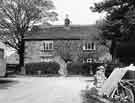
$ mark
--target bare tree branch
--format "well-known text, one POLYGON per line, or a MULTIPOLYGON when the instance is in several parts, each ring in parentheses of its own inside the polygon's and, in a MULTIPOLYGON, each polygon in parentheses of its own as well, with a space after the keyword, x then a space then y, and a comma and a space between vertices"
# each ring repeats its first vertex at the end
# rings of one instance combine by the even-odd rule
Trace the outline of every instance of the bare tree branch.
MULTIPOLYGON (((20 58, 21 59, 25 59, 23 58, 24 52, 24 34, 30 29, 37 23, 42 22, 43 17, 44 18, 48 18, 43 20, 46 20, 46 22, 52 19, 52 17, 56 18, 57 15, 52 15, 50 11, 51 10, 55 9, 54 8, 53 2, 49 0, 0 0, 0 38, 6 45, 8 45, 13 48, 17 50, 19 54, 20 58), (48 19, 49 18, 51 19, 48 19)), ((21 62, 23 62, 22 60, 21 62)))

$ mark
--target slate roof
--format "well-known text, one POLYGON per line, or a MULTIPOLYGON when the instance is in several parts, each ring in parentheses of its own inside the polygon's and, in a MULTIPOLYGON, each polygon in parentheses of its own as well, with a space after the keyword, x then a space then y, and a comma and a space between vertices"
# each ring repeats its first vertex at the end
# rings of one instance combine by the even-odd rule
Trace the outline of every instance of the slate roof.
POLYGON ((50 39, 92 39, 94 37, 98 36, 100 31, 99 31, 95 25, 72 25, 68 28, 67 28, 62 25, 63 26, 51 26, 43 28, 41 29, 43 30, 37 31, 33 31, 26 33, 24 39, 27 40, 35 40, 50 39))

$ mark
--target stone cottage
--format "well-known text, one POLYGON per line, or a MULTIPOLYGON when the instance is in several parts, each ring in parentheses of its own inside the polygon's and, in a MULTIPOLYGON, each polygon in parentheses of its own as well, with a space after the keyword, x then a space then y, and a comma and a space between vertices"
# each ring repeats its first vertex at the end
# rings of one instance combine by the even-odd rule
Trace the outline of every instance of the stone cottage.
POLYGON ((54 61, 55 56, 56 57, 59 57, 66 62, 70 61, 73 62, 99 62, 99 57, 98 55, 99 51, 97 52, 98 49, 100 45, 96 39, 98 37, 99 33, 99 31, 95 25, 70 25, 69 21, 67 20, 65 20, 65 25, 62 25, 43 27, 39 30, 35 30, 27 33, 26 34, 24 38, 25 42, 25 54, 26 60, 25 58, 25 63, 34 62, 45 62, 54 61))

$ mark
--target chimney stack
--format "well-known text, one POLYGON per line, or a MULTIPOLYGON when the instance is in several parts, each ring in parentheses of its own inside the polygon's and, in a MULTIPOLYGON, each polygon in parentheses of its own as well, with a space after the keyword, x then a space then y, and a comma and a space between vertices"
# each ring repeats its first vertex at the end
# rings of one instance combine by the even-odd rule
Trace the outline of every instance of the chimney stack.
POLYGON ((71 23, 68 15, 66 15, 65 22, 65 27, 66 27, 70 26, 70 22, 71 23))
POLYGON ((70 30, 70 24, 71 22, 68 15, 66 15, 64 27, 66 30, 70 30))

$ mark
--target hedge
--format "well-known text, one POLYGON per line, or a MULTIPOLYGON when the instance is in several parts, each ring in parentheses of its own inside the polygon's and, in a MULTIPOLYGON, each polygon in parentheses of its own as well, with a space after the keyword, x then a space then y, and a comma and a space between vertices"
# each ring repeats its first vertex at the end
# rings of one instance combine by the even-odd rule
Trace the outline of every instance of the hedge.
MULTIPOLYGON (((39 70, 41 73, 42 74, 58 74, 59 68, 60 70, 60 65, 58 63, 54 62, 42 62, 38 63, 31 63, 25 64, 26 75, 27 74, 32 75, 38 74, 39 70)), ((100 64, 92 63, 94 64, 86 63, 74 62, 76 63, 71 63, 67 64, 67 70, 69 75, 90 75, 90 71, 94 72, 93 73, 94 75, 96 71, 96 67, 100 64)))
POLYGON ((89 75, 90 74, 90 70, 92 70, 92 67, 91 69, 90 64, 86 63, 71 63, 67 65, 68 74, 71 75, 89 75))
POLYGON ((39 70, 41 73, 42 74, 58 74, 58 72, 60 68, 59 64, 55 62, 41 62, 39 63, 29 63, 25 65, 26 74, 28 74, 33 75, 38 74, 39 70))
POLYGON ((105 75, 107 78, 109 77, 112 72, 113 72, 114 68, 121 67, 120 64, 108 63, 106 68, 105 75))
POLYGON ((17 64, 6 64, 6 69, 7 73, 9 71, 13 73, 11 74, 16 74, 20 72, 19 65, 17 64))
POLYGON ((96 72, 96 68, 101 65, 103 64, 99 63, 79 63, 81 62, 77 63, 78 62, 74 63, 71 63, 67 65, 68 74, 71 75, 77 75, 75 74, 79 75, 77 74, 86 75, 90 75, 92 72, 93 76, 96 72), (90 74, 90 72, 91 72, 91 73, 90 74))

